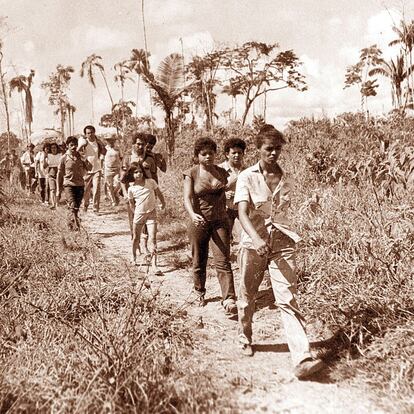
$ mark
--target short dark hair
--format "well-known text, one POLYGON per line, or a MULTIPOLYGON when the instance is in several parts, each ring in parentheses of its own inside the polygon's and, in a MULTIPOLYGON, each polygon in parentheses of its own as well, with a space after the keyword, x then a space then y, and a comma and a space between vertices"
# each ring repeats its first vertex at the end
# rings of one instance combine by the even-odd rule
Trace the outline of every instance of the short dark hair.
POLYGON ((135 144, 137 140, 143 141, 146 145, 147 141, 147 135, 151 135, 149 134, 139 132, 135 132, 132 137, 131 142, 133 145, 135 144))
POLYGON ((256 147, 259 149, 263 144, 263 143, 266 139, 270 139, 278 141, 279 143, 286 144, 286 141, 282 133, 278 130, 272 125, 268 124, 265 124, 265 125, 261 127, 255 138, 256 147))
POLYGON ((135 171, 139 168, 142 171, 145 178, 149 178, 141 160, 136 162, 132 162, 128 168, 124 176, 121 181, 124 183, 128 183, 134 181, 134 177, 133 175, 135 171))
POLYGON ((84 127, 83 132, 85 134, 86 134, 86 130, 89 129, 93 132, 91 133, 95 133, 96 131, 95 127, 91 125, 88 125, 84 127))
POLYGON ((215 152, 217 152, 217 146, 216 142, 212 139, 208 137, 203 137, 197 139, 194 144, 194 157, 198 157, 199 154, 202 150, 209 149, 215 152))
POLYGON ((235 148, 240 148, 244 154, 246 147, 246 142, 243 140, 239 138, 230 138, 224 142, 224 152, 225 154, 229 153, 230 149, 235 148))
POLYGON ((49 149, 50 149, 50 144, 49 143, 45 143, 46 144, 43 144, 42 148, 43 152, 46 148, 49 149))
POLYGON ((69 136, 66 140, 65 144, 67 145, 65 146, 69 146, 69 144, 74 143, 76 144, 74 145, 78 145, 78 141, 77 137, 73 136, 69 136))

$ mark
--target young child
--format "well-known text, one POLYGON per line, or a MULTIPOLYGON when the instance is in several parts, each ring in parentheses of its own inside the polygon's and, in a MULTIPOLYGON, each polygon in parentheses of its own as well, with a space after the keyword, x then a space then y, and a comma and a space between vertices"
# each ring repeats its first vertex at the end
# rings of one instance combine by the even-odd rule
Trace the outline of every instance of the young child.
POLYGON ((242 345, 242 353, 247 356, 253 356, 252 339, 252 322, 255 306, 254 299, 264 275, 265 270, 268 269, 274 294, 280 310, 289 348, 295 368, 295 375, 300 379, 306 378, 324 367, 320 359, 313 359, 305 329, 305 321, 296 303, 297 283, 295 256, 295 245, 301 238, 293 231, 287 214, 290 203, 292 185, 277 162, 285 142, 283 134, 270 125, 264 125, 256 136, 256 146, 260 155, 259 162, 241 172, 237 180, 234 203, 238 205, 239 218, 243 229, 239 259, 240 273, 240 286, 238 306, 239 324, 239 338, 242 345))
POLYGON ((67 151, 62 157, 59 164, 57 176, 58 180, 57 200, 59 199, 62 191, 64 189, 67 202, 69 208, 68 225, 71 230, 79 230, 80 227, 78 215, 79 209, 83 198, 85 185, 83 178, 87 171, 92 170, 92 165, 85 156, 81 156, 77 150, 78 140, 75 136, 69 136, 66 141, 67 151))
MULTIPOLYGON (((161 209, 165 209, 165 201, 156 181, 150 178, 146 178, 144 166, 142 162, 132 162, 128 170, 127 176, 132 183, 128 189, 128 197, 130 209, 134 212, 132 226, 133 231, 132 248, 132 260, 136 266, 138 263, 136 254, 139 249, 140 238, 143 227, 146 224, 148 231, 148 244, 150 260, 149 265, 151 265, 154 275, 163 275, 157 266, 156 237, 157 224, 156 217, 156 197, 161 203, 161 209)), ((146 258, 148 261, 148 254, 146 258)))

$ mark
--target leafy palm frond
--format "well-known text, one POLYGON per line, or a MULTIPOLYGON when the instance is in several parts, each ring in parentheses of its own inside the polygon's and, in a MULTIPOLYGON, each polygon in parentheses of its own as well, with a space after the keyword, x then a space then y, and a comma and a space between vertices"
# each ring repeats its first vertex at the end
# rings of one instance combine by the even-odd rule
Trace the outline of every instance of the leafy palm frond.
POLYGON ((173 53, 166 57, 160 64, 158 68, 157 73, 156 80, 168 94, 175 94, 179 88, 182 88, 184 80, 183 71, 184 70, 182 56, 176 53, 173 53))

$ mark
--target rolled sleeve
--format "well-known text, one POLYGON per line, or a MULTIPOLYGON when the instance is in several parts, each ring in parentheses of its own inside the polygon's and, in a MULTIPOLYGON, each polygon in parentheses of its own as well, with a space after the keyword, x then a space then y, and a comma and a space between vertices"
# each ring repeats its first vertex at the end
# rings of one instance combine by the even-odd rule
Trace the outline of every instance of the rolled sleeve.
POLYGON ((250 202, 250 195, 248 183, 248 176, 242 172, 239 176, 236 185, 235 193, 234 198, 234 204, 236 204, 242 201, 245 201, 250 202))

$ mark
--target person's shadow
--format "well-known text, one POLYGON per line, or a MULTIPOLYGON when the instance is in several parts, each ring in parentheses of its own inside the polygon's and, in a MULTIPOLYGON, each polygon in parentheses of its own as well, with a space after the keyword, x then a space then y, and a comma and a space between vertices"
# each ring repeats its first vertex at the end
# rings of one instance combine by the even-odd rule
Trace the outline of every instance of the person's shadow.
MULTIPOLYGON (((317 382, 325 384, 332 384, 336 382, 330 375, 330 366, 332 365, 332 361, 330 361, 328 355, 319 355, 318 357, 322 359, 325 363, 325 367, 319 372, 305 379, 305 381, 310 381, 317 382)), ((253 349, 255 353, 259 353, 264 352, 269 353, 285 353, 289 352, 288 344, 284 343, 275 343, 273 344, 253 344, 253 349)), ((312 349, 316 350, 320 348, 327 349, 332 348, 337 342, 337 338, 335 334, 334 336, 326 340, 323 340, 310 343, 312 349)))

